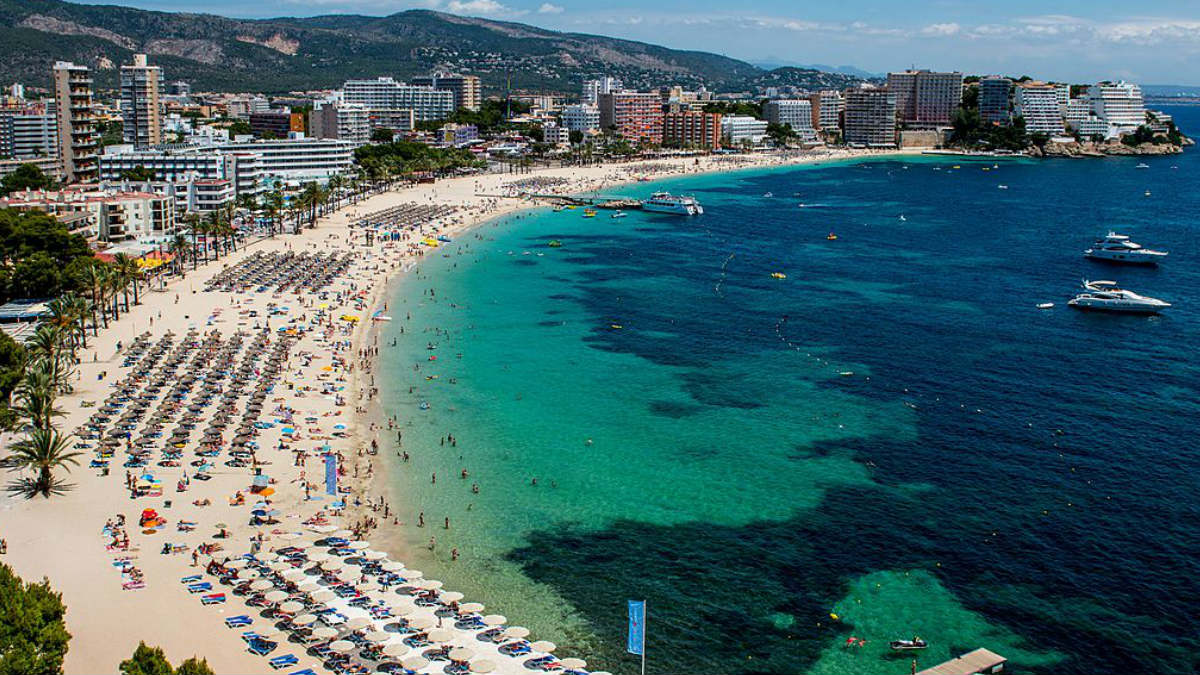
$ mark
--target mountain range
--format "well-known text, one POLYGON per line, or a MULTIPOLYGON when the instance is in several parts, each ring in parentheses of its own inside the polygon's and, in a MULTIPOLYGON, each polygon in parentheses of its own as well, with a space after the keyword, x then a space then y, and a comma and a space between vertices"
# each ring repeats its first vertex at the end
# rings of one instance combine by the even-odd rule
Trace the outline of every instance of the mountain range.
POLYGON ((333 88, 350 78, 389 75, 401 79, 436 69, 478 74, 488 94, 506 90, 578 93, 581 79, 605 74, 616 76, 632 88, 677 84, 691 89, 702 85, 717 91, 744 91, 759 86, 845 87, 862 80, 855 75, 792 67, 765 69, 740 60, 706 52, 677 50, 639 42, 594 35, 557 32, 523 24, 468 17, 426 10, 410 10, 382 17, 351 15, 245 20, 204 14, 149 11, 119 6, 83 5, 54 0, 0 0, 0 81, 48 87, 53 61, 66 60, 94 67, 97 88, 115 87, 119 64, 131 62, 132 53, 143 52, 164 69, 165 79, 189 81, 199 91, 257 91, 267 93, 333 88))

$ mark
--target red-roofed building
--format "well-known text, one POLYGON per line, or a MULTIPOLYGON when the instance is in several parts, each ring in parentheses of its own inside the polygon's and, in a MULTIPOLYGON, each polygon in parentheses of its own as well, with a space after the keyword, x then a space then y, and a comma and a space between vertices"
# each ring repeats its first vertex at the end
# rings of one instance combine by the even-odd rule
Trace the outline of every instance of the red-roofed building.
POLYGON ((40 210, 52 215, 95 240, 103 242, 117 242, 147 237, 172 235, 176 230, 174 196, 140 191, 98 190, 93 186, 74 186, 59 191, 30 191, 16 192, 0 199, 0 208, 13 208, 24 211, 40 210))

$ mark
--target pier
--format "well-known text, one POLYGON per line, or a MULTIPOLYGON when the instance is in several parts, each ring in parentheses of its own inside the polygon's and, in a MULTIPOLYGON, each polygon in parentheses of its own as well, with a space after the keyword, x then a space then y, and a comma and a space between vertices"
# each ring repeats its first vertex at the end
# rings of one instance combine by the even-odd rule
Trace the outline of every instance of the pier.
POLYGON ((544 200, 556 205, 569 206, 593 206, 600 209, 625 210, 641 209, 641 201, 633 198, 613 195, 605 195, 583 196, 555 194, 527 193, 521 193, 516 195, 504 194, 491 194, 477 193, 478 196, 505 199, 527 199, 544 200))
POLYGON ((1007 659, 985 648, 980 648, 930 668, 919 671, 916 675, 989 675, 1002 672, 1007 659))

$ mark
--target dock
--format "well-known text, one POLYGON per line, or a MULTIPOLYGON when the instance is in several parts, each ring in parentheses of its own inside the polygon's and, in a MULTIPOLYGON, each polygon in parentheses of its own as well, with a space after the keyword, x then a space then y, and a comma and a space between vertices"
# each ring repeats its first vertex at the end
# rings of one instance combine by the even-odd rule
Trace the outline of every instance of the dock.
POLYGON ((919 671, 916 675, 989 675, 1002 672, 1006 663, 1007 659, 985 648, 980 648, 930 668, 919 671))
POLYGON ((477 193, 477 196, 505 199, 525 199, 544 200, 556 205, 567 206, 593 206, 600 209, 621 210, 631 210, 643 208, 640 200, 614 195, 607 196, 603 195, 583 196, 556 194, 522 193, 514 195, 510 194, 493 194, 477 193))

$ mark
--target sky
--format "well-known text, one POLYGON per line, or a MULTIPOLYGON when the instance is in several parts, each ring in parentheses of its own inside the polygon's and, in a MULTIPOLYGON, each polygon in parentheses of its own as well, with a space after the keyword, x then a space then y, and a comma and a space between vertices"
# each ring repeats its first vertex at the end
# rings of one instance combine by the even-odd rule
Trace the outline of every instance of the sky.
POLYGON ((1034 78, 1082 83, 1105 79, 1126 79, 1146 84, 1176 84, 1200 86, 1200 0, 1042 0, 923 0, 820 0, 756 0, 745 5, 724 0, 442 0, 216 0, 84 0, 92 4, 118 4, 148 9, 213 13, 242 18, 348 13, 382 15, 415 8, 429 8, 460 14, 516 21, 556 30, 600 34, 654 43, 674 48, 710 51, 757 63, 848 65, 880 73, 912 66, 980 74, 1030 75, 1034 78))

